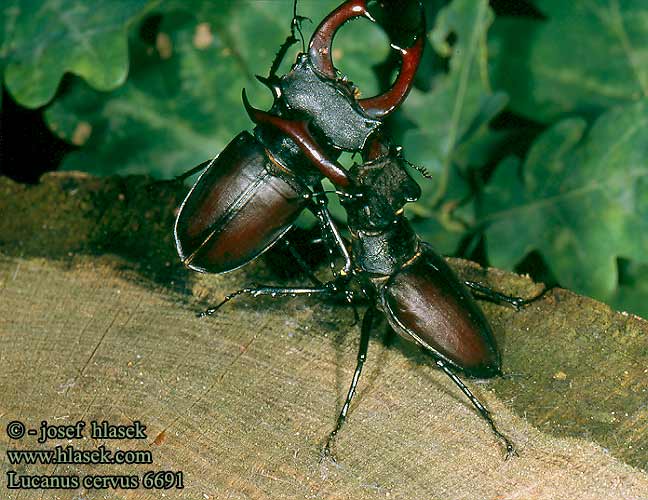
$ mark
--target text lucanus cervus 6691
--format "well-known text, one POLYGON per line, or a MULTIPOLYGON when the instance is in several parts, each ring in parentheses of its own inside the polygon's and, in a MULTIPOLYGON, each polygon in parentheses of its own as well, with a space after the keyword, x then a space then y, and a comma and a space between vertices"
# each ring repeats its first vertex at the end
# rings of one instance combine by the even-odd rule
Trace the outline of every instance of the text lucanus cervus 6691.
POLYGON ((520 308, 528 301, 496 292, 478 283, 461 281, 430 245, 421 241, 403 214, 404 204, 418 199, 421 189, 409 174, 401 150, 390 145, 382 130, 382 120, 402 103, 411 88, 424 44, 424 14, 420 0, 411 0, 394 3, 375 3, 392 23, 385 28, 402 58, 401 69, 390 91, 373 98, 357 99, 354 87, 344 78, 340 78, 331 58, 333 37, 341 25, 359 16, 374 21, 367 0, 347 0, 317 27, 308 46, 285 76, 279 77, 275 74, 299 23, 294 16, 292 34, 281 48, 267 78, 259 78, 273 93, 275 100, 269 112, 253 109, 243 92, 244 105, 256 126, 253 135, 243 131, 209 164, 183 202, 174 228, 178 255, 189 268, 203 272, 223 273, 242 266, 272 246, 290 229, 301 211, 308 207, 319 219, 324 243, 345 262, 330 281, 323 283, 311 273, 312 286, 285 287, 265 286, 247 287, 229 295, 219 304, 201 314, 210 315, 235 296, 318 296, 324 298, 342 298, 352 304, 369 303, 363 318, 357 365, 344 405, 323 450, 327 451, 346 418, 365 361, 372 324, 379 311, 398 334, 424 348, 432 355, 436 363, 466 395, 505 445, 509 456, 514 450, 513 445, 496 427, 488 411, 453 371, 458 370, 469 376, 490 377, 501 374, 501 358, 490 326, 470 292, 520 308), (346 211, 350 245, 346 242, 328 211, 321 187, 322 177, 331 180, 346 211), (342 150, 361 154, 362 162, 346 170, 336 161, 342 150), (398 25, 400 18, 417 18, 415 27, 398 25))

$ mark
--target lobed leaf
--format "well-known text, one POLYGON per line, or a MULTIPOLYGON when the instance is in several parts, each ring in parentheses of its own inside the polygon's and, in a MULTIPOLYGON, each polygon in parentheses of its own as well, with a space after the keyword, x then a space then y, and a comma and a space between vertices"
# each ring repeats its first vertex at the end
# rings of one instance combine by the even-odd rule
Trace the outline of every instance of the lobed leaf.
POLYGON ((548 19, 542 20, 523 18, 501 18, 496 21, 489 35, 489 48, 492 58, 492 72, 495 85, 510 94, 512 111, 547 124, 567 113, 577 113, 590 116, 598 115, 609 107, 635 102, 648 96, 648 3, 643 0, 593 0, 583 1, 544 0, 536 5, 548 19))
POLYGON ((53 98, 64 74, 70 72, 83 78, 93 87, 99 90, 109 90, 123 84, 128 72, 127 28, 148 9, 155 5, 156 0, 112 0, 108 2, 90 2, 79 0, 4 0, 0 13, 0 69, 4 70, 4 83, 16 101, 25 107, 36 107, 44 105, 53 98))
MULTIPOLYGON (((487 64, 487 32, 495 17, 486 0, 455 0, 440 11, 429 37, 435 50, 444 57, 449 58, 449 70, 435 79, 429 92, 413 90, 403 106, 407 118, 417 126, 407 131, 403 141, 408 160, 427 168, 434 177, 433 181, 422 180, 423 194, 418 210, 418 214, 435 218, 417 225, 423 236, 437 244, 440 252, 453 253, 465 231, 466 225, 451 216, 451 212, 470 194, 470 187, 456 168, 483 165, 485 157, 476 158, 475 151, 486 151, 497 137, 488 128, 488 124, 506 105, 507 99, 504 94, 493 92, 489 80, 487 64)), ((473 210, 466 210, 465 215, 470 214, 473 210)))
MULTIPOLYGON (((49 126, 64 139, 84 146, 81 150, 68 156, 64 162, 64 169, 79 169, 102 175, 113 173, 147 173, 161 178, 176 175, 215 155, 241 130, 253 128, 241 102, 241 90, 246 87, 254 106, 266 109, 272 104, 271 92, 256 81, 255 74, 266 75, 277 51, 289 33, 292 14, 292 2, 219 2, 217 9, 212 1, 195 0, 190 2, 168 1, 160 6, 162 20, 155 46, 148 45, 133 33, 131 37, 132 74, 124 86, 109 94, 96 92, 79 81, 47 110, 46 117, 49 126)), ((353 38, 345 26, 334 44, 334 60, 339 67, 362 68, 354 73, 364 82, 372 81, 375 86, 365 85, 367 93, 376 92, 375 79, 368 61, 377 47, 382 47, 382 58, 391 49, 379 28, 366 23, 362 44, 353 38)), ((340 2, 336 0, 299 2, 299 14, 319 20, 340 2)), ((281 71, 288 70, 299 44, 282 65, 281 71)), ((315 24, 306 21, 303 25, 306 41, 315 24)))
POLYGON ((591 296, 609 299, 617 287, 617 256, 645 263, 648 238, 648 138, 644 132, 648 123, 648 99, 638 103, 616 108, 602 115, 588 132, 584 119, 576 118, 563 120, 544 133, 533 146, 524 164, 520 175, 515 161, 505 161, 498 168, 486 190, 480 216, 486 232, 489 259, 494 266, 511 268, 533 249, 538 250, 563 285, 591 296))

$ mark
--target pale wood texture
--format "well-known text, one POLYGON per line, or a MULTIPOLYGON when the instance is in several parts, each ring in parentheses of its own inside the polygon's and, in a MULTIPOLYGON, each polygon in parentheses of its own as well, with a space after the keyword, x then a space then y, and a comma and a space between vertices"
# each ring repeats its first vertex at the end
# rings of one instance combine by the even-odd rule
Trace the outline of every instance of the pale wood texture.
MULTIPOLYGON (((228 498, 425 499, 648 499, 647 400, 648 323, 639 318, 611 311, 607 306, 560 289, 521 312, 490 304, 483 305, 502 345, 505 369, 515 376, 485 383, 468 382, 492 411, 501 429, 519 445, 519 456, 504 462, 501 446, 463 396, 420 350, 399 340, 386 346, 383 326, 376 328, 359 393, 334 452, 338 462, 320 461, 320 447, 334 423, 355 362, 358 333, 348 309, 311 300, 240 300, 210 319, 196 319, 195 311, 248 281, 273 279, 271 271, 261 264, 224 276, 195 276, 177 266, 168 234, 180 188, 146 194, 142 178, 100 181, 86 177, 48 176, 40 186, 25 188, 0 178, 0 447, 4 488, 8 469, 24 474, 141 474, 151 469, 184 471, 186 489, 161 492, 143 490, 0 491, 2 499, 228 498), (10 466, 5 449, 36 449, 71 444, 86 450, 104 444, 88 439, 79 442, 60 440, 39 446, 32 436, 11 442, 3 431, 10 420, 20 420, 33 429, 44 419, 56 425, 103 419, 122 425, 138 419, 147 426, 147 442, 105 442, 108 448, 152 450, 154 465, 10 466)), ((461 274, 510 292, 532 295, 542 288, 524 277, 452 261, 461 274)))

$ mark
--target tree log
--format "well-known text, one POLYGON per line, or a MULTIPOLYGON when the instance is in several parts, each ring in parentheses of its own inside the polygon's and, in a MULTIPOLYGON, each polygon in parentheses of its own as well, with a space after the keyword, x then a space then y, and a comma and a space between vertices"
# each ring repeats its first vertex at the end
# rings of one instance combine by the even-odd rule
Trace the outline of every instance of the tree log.
MULTIPOLYGON (((488 303, 482 304, 502 348, 505 377, 485 382, 468 380, 468 384, 491 411, 500 429, 516 443, 519 455, 505 461, 502 446, 463 395, 418 347, 389 336, 384 322, 375 329, 364 374, 348 420, 334 446, 335 461, 321 458, 321 447, 334 424, 354 368, 359 331, 348 308, 311 299, 236 299, 212 318, 198 319, 195 313, 250 281, 281 281, 263 258, 235 272, 220 276, 191 274, 178 263, 171 237, 173 213, 186 188, 172 184, 155 184, 143 177, 101 179, 70 173, 46 175, 37 186, 23 186, 0 178, 0 451, 3 457, 3 498, 38 499, 170 498, 205 499, 245 498, 408 499, 648 499, 648 446, 645 434, 648 420, 648 322, 559 288, 521 311, 488 303), (58 445, 86 449, 150 450, 154 463, 144 465, 82 464, 52 465, 11 464, 6 450, 52 450, 58 445), (90 476, 137 475, 141 485, 135 489, 7 490, 10 470, 20 475, 76 475, 82 480, 90 476), (39 444, 35 435, 10 440, 5 429, 12 420, 38 431, 43 420, 56 426, 87 422, 83 439, 56 438, 39 444), (90 437, 90 421, 131 426, 136 420, 146 426, 146 439, 116 440, 90 437), (182 471, 185 489, 151 490, 141 484, 146 471, 182 471)), ((532 296, 544 288, 528 278, 458 260, 450 262, 464 278, 481 281, 507 293, 532 296)))

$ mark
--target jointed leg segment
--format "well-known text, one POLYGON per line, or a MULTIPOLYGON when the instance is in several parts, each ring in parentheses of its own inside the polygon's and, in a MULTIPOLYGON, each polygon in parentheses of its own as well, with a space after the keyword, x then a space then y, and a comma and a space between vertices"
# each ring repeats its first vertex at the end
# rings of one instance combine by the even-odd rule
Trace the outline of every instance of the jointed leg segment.
POLYGON ((444 361, 440 360, 436 360, 435 362, 444 372, 461 390, 467 397, 480 414, 488 423, 496 437, 498 437, 504 444, 506 448, 506 459, 517 454, 511 441, 503 434, 498 430, 488 410, 484 406, 472 393, 460 378, 448 367, 444 361))
POLYGON ((241 295, 248 295, 252 297, 256 297, 264 295, 268 295, 272 297, 285 296, 294 297, 298 295, 303 295, 310 296, 314 295, 325 296, 330 296, 335 293, 333 289, 327 286, 311 287, 278 287, 261 285, 259 286, 253 286, 241 289, 226 296, 220 303, 213 307, 209 308, 198 314, 198 318, 212 315, 225 304, 234 298, 241 295))
POLYGON ((363 318, 361 329, 361 334, 356 366, 352 380, 346 398, 339 415, 334 430, 329 434, 323 451, 325 456, 330 455, 330 450, 332 442, 344 423, 346 419, 352 399, 356 391, 357 385, 366 359, 372 324, 376 311, 375 307, 370 307, 366 312, 363 318))
POLYGON ((464 281, 465 285, 475 292, 478 298, 482 298, 499 304, 503 303, 511 305, 517 310, 521 309, 544 296, 551 288, 546 288, 539 294, 534 297, 527 299, 522 297, 506 295, 478 282, 470 281, 464 281))

